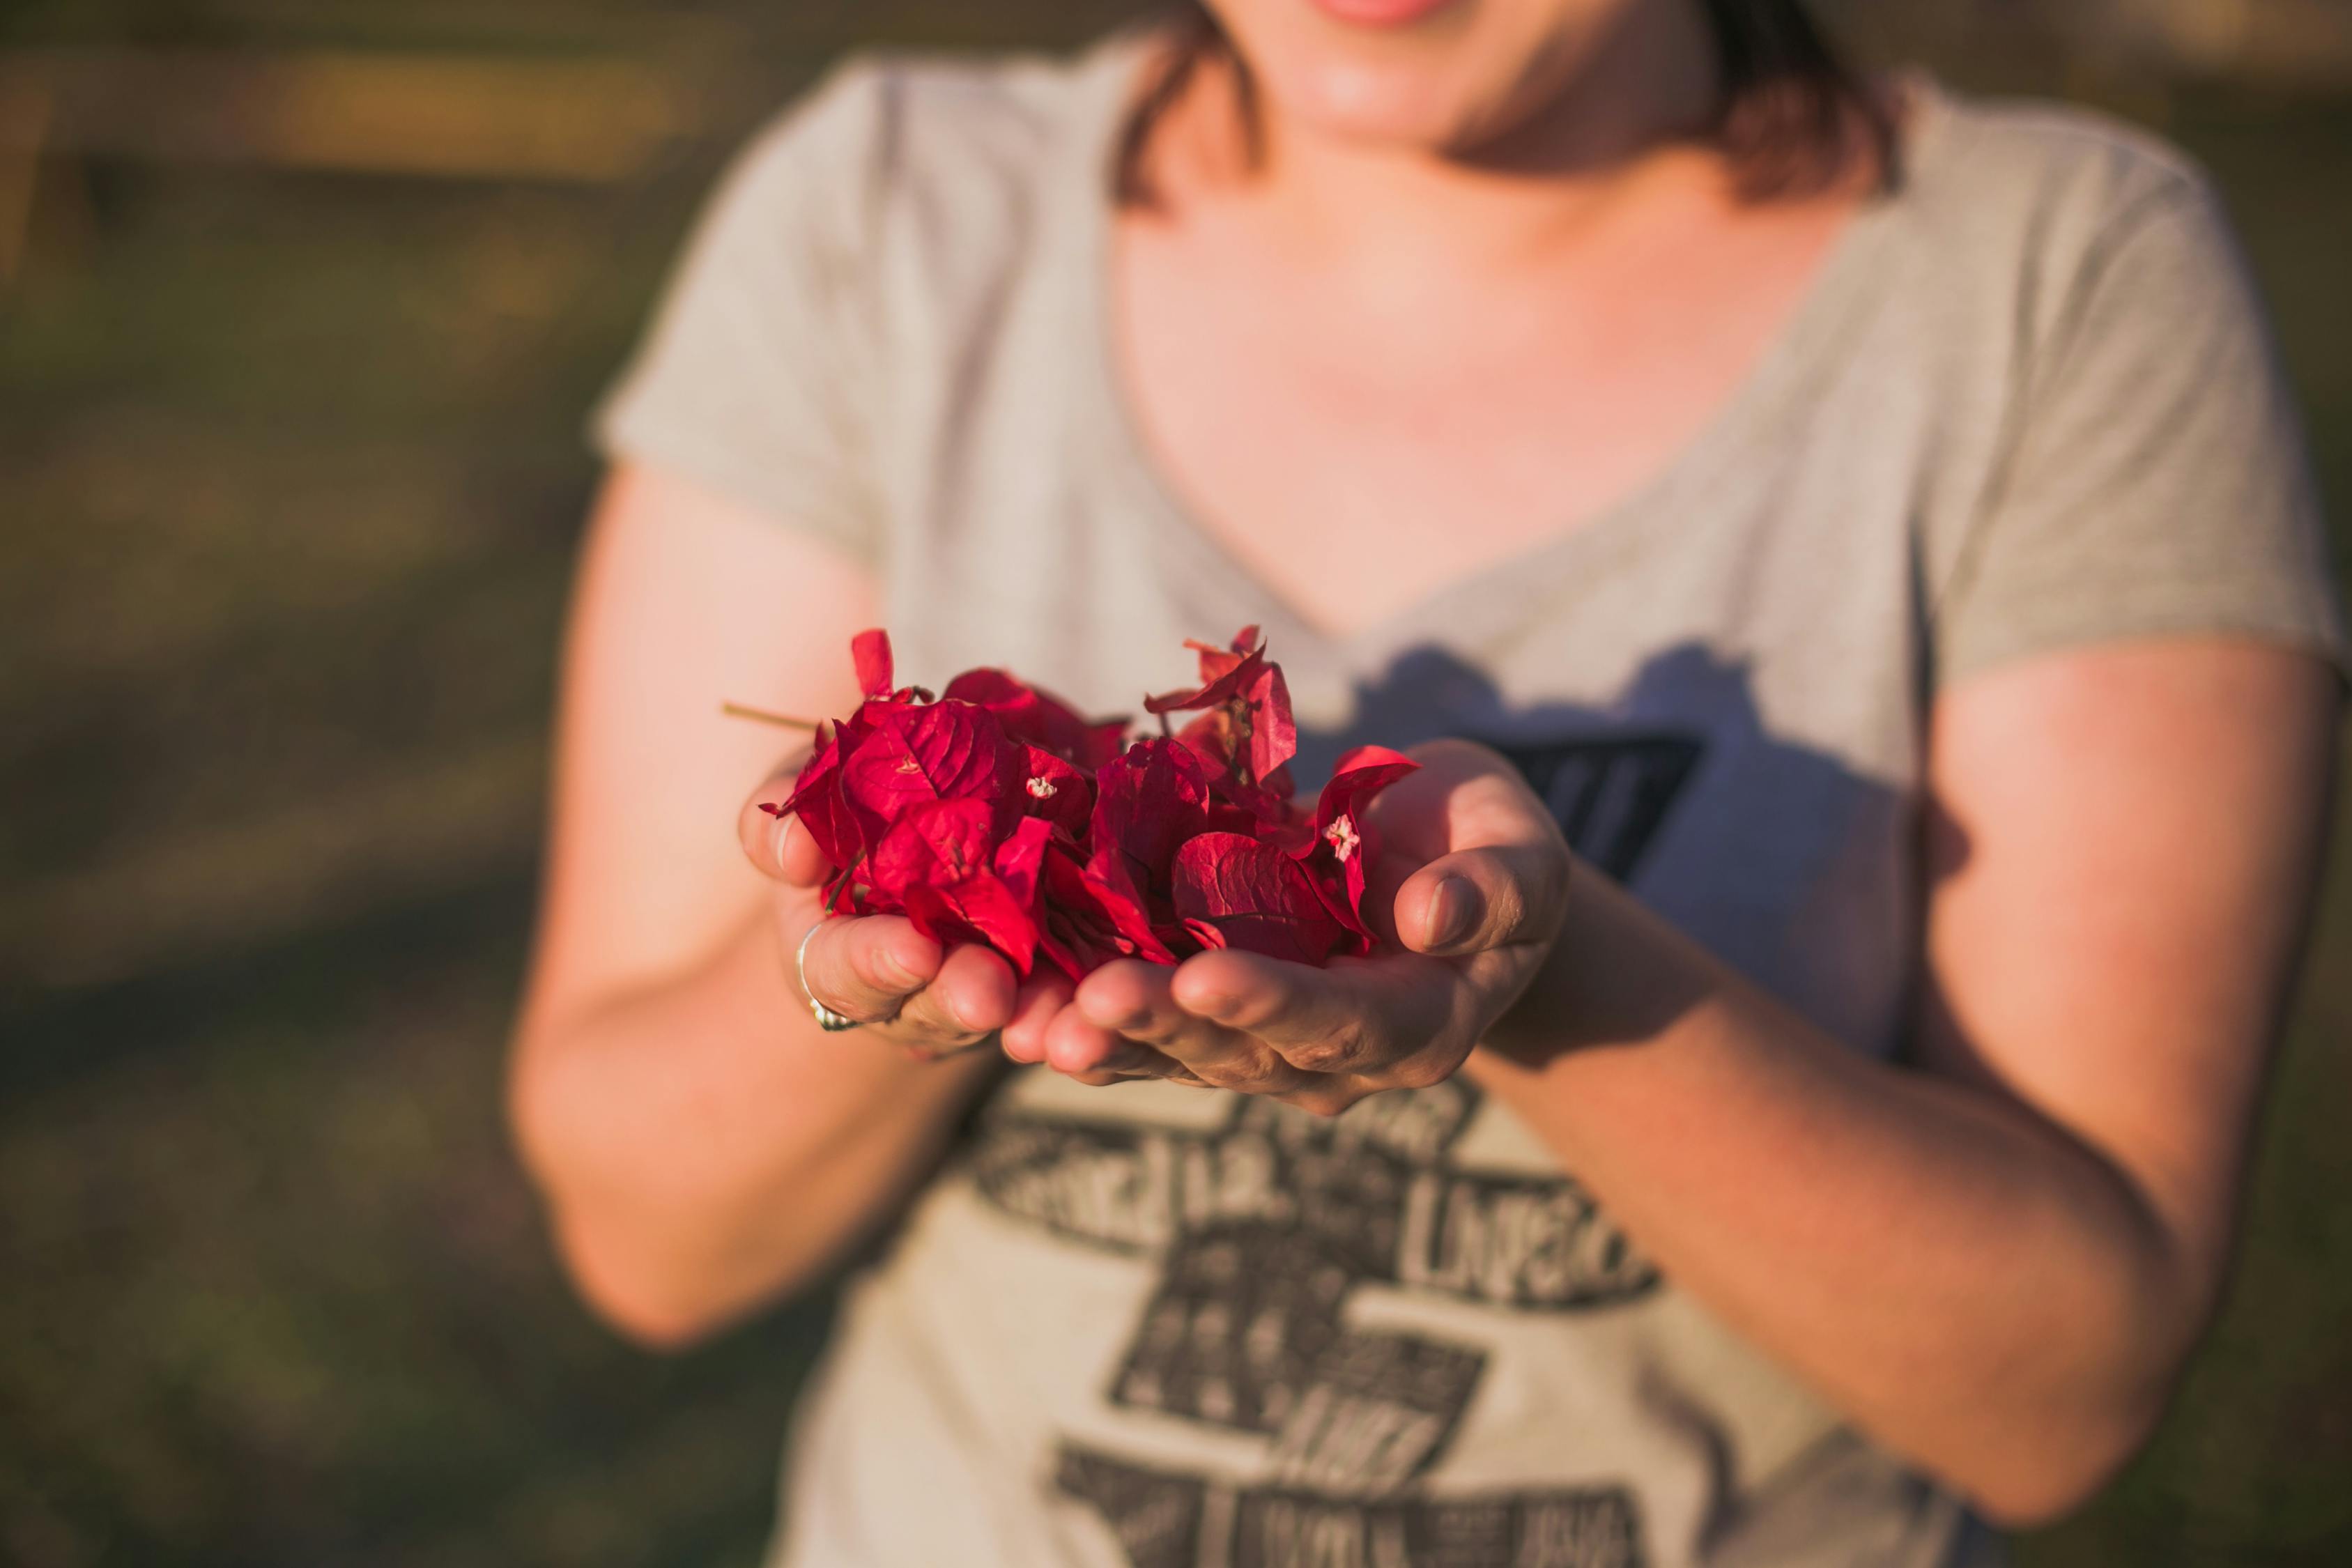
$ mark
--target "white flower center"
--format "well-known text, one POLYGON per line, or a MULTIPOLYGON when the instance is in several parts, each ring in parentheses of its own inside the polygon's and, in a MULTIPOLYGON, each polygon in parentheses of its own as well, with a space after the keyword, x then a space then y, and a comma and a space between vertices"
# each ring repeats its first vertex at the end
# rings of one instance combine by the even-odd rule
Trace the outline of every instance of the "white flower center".
POLYGON ((1335 818, 1325 831, 1324 836, 1332 847, 1337 859, 1344 864, 1356 853, 1360 844, 1360 838, 1349 815, 1343 813, 1335 818))
POLYGON ((1033 798, 1043 800, 1051 798, 1056 795, 1057 787, 1048 779, 1041 775, 1029 778, 1026 784, 1027 792, 1033 798))

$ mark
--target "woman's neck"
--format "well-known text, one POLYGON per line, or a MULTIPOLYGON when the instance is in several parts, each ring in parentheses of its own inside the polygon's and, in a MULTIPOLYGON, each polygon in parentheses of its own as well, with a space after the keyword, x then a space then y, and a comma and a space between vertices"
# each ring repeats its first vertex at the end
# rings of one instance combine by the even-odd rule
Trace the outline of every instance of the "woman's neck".
POLYGON ((1705 134, 1717 117, 1721 89, 1712 37, 1696 5, 1634 5, 1571 66, 1529 79, 1517 101, 1497 105, 1504 130, 1455 149, 1385 146, 1333 135, 1257 95, 1248 121, 1237 68, 1223 61, 1202 72, 1169 120, 1165 160, 1174 198, 1233 201, 1255 208, 1255 218, 1370 283, 1380 275, 1503 271, 1556 253, 1634 195, 1667 186, 1728 192, 1728 167, 1705 134))

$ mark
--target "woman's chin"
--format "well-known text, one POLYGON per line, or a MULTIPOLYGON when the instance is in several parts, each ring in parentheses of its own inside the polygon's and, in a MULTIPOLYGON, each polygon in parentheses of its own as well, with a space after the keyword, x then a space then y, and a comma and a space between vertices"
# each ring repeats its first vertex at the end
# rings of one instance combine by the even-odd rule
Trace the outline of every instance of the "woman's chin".
POLYGON ((1430 71, 1335 62, 1289 73, 1268 86, 1278 114, 1320 136, 1356 144, 1398 150, 1438 151, 1458 144, 1475 116, 1466 111, 1452 84, 1430 71))

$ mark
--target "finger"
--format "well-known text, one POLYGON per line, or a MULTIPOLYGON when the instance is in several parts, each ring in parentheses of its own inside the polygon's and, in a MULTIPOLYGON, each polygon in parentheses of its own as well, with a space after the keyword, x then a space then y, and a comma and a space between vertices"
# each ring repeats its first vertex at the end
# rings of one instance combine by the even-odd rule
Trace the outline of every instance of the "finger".
POLYGON ((1446 965, 1413 955, 1338 961, 1321 970, 1228 950, 1193 957, 1177 972, 1172 994, 1185 1010, 1255 1037, 1291 1067, 1306 1073, 1387 1076, 1448 1040, 1460 1010, 1459 980, 1446 965))
POLYGON ((1249 1042, 1220 1026, 1185 1012, 1173 1000, 1169 984, 1175 972, 1171 967, 1126 960, 1108 964, 1087 976, 1076 994, 1075 1005, 1090 1023, 1127 1039, 1186 1059, 1211 1058, 1242 1050, 1249 1042))
POLYGON ((926 986, 940 971, 946 956, 939 943, 921 934, 902 916, 868 916, 824 920, 806 942, 802 974, 810 995, 835 1012, 864 1024, 895 1018, 907 998, 926 986))
POLYGON ((1139 1069, 1148 1059, 1149 1048, 1124 1041, 1118 1036, 1090 1022, 1075 1005, 1064 1008, 1045 1030, 1043 1059, 1046 1065, 1066 1075, 1098 1086, 1118 1081, 1127 1073, 1139 1069))
POLYGON ((806 829, 795 817, 776 816, 773 809, 790 799, 805 753, 795 755, 752 793, 739 813, 738 839, 748 859, 764 876, 796 887, 812 888, 821 885, 833 869, 806 829))
POLYGON ((1002 1047, 1010 1060, 1031 1066, 1045 1060, 1045 1032, 1058 1014, 1068 1005, 1075 989, 1071 982, 1058 972, 1039 973, 1019 989, 1012 1016, 1001 1032, 1002 1047))
POLYGON ((1013 1015, 1017 994, 1016 982, 1009 963, 988 947, 966 943, 949 950, 934 980, 907 999, 887 1032, 894 1037, 921 1046, 957 1048, 976 1044, 1005 1026, 1013 1015))
POLYGON ((1160 1079, 1199 1088, 1215 1088, 1196 1078, 1171 1059, 1148 1047, 1129 1043, 1117 1065, 1066 1074, 1076 1081, 1095 1087, 1108 1087, 1117 1083, 1152 1079, 1160 1079))
POLYGON ((1208 1083, 1252 1093, 1278 1093, 1296 1087, 1304 1076, 1261 1043, 1246 1035, 1187 1011, 1175 1001, 1171 987, 1176 970, 1131 960, 1108 964, 1088 976, 1076 994, 1076 1007, 1091 1023, 1134 1043, 1149 1047, 1208 1083))
POLYGON ((1150 1047, 1123 1037, 1089 1022, 1075 1005, 1065 1007, 1045 1030, 1045 1064, 1079 1081, 1098 1087, 1135 1079, 1161 1078, 1199 1085, 1200 1081, 1179 1064, 1150 1047))
POLYGON ((1570 861, 1551 844, 1539 844, 1469 848, 1444 856, 1416 870, 1399 891, 1393 907, 1398 937, 1406 947, 1432 955, 1459 957, 1507 946, 1547 943, 1557 933, 1565 911, 1570 861))

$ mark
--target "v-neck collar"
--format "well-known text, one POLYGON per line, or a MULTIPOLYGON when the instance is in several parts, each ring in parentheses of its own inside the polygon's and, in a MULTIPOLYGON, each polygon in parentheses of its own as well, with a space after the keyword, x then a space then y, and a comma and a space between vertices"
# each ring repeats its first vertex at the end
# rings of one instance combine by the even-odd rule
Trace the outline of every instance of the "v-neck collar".
MULTIPOLYGON (((1877 265, 1902 207, 1901 191, 1875 198, 1843 221, 1798 300, 1759 357, 1681 448, 1632 490, 1591 515, 1503 558, 1458 575, 1359 629, 1339 633, 1322 627, 1226 545, 1178 491, 1142 432, 1119 363, 1114 291, 1115 216, 1105 171, 1145 47, 1129 37, 1102 48, 1092 114, 1074 140, 1085 176, 1076 321, 1087 411, 1108 457, 1139 500, 1153 556, 1187 584, 1217 586, 1232 602, 1226 617, 1263 627, 1288 662, 1336 667, 1334 673, 1363 673, 1403 647, 1433 639, 1455 641, 1467 616, 1488 634, 1517 603, 1559 604, 1562 578, 1608 579, 1631 558, 1686 537, 1706 510, 1695 503, 1744 455, 1755 452, 1807 401, 1802 395, 1864 315, 1888 269, 1877 265)), ((1906 179, 1916 179, 1932 158, 1948 107, 1931 82, 1914 85, 1903 160, 1906 179)))

